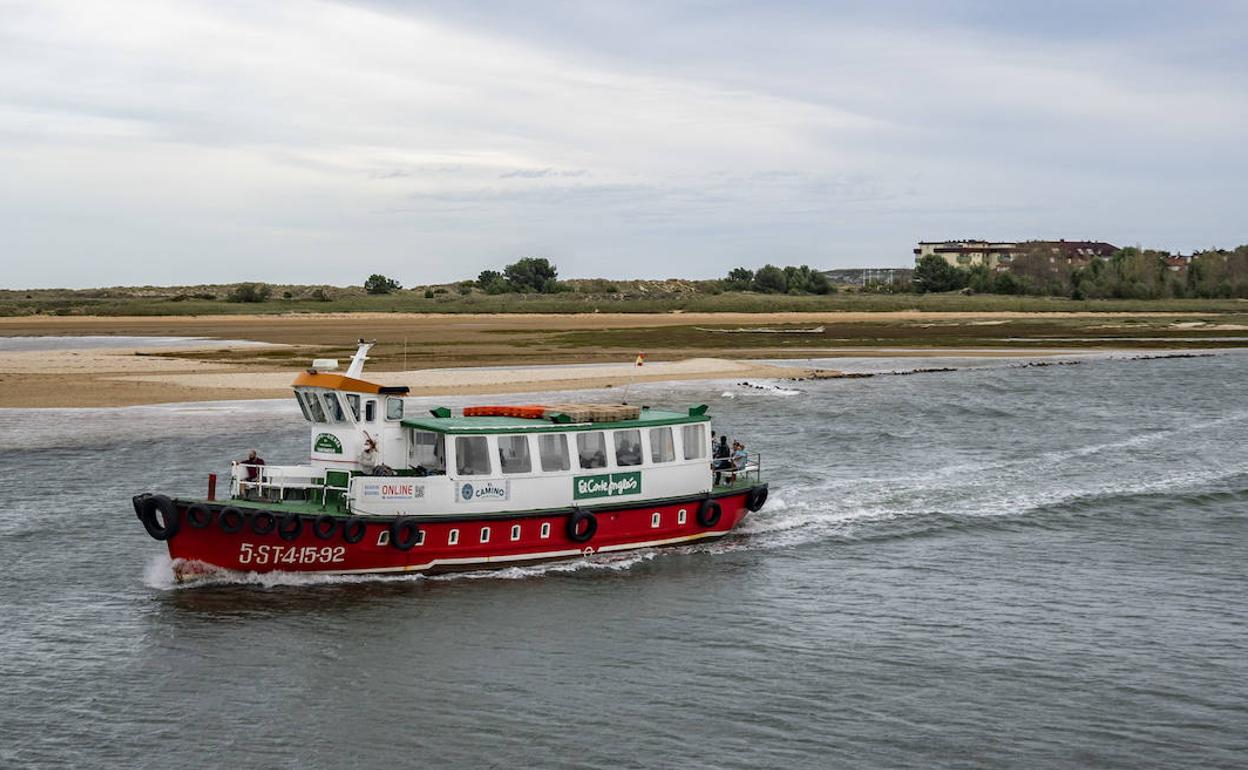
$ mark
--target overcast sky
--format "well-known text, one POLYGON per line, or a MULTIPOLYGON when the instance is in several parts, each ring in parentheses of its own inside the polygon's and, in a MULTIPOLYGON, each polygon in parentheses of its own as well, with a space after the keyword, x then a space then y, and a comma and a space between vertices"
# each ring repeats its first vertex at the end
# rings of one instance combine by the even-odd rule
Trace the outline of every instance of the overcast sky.
POLYGON ((550 256, 565 277, 712 277, 738 265, 809 263, 820 268, 908 264, 915 240, 964 237, 1092 239, 1178 250, 1248 242, 1248 10, 1246 2, 1006 2, 523 2, 243 2, 0 0, 0 244, 5 288, 248 281, 359 284, 370 272, 386 272, 408 285, 467 277, 525 255, 550 256))

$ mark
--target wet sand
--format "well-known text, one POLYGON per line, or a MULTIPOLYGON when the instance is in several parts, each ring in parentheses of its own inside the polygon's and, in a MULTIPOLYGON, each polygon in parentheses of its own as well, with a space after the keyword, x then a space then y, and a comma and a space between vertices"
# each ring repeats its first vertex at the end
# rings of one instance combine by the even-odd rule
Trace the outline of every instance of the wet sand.
POLYGON ((611 330, 711 324, 717 325, 804 324, 895 321, 899 323, 979 324, 1035 317, 1115 317, 1109 313, 905 313, 707 313, 540 315, 317 314, 160 317, 0 317, 0 336, 101 335, 197 337, 212 339, 188 342, 185 346, 94 348, 81 350, 0 351, 0 407, 95 407, 190 401, 287 397, 293 376, 318 356, 338 357, 344 369, 358 337, 379 341, 367 371, 379 383, 409 386, 416 395, 514 393, 559 389, 596 388, 666 380, 763 378, 789 376, 803 372, 742 359, 749 358, 854 355, 1044 355, 1057 350, 886 349, 854 346, 763 350, 715 349, 715 359, 698 349, 674 348, 652 351, 644 368, 632 366, 633 350, 611 343, 611 330), (602 330, 602 348, 561 344, 559 332, 602 330), (271 343, 262 347, 232 345, 235 339, 271 343), (528 365, 533 368, 486 370, 470 367, 528 365), (558 367, 570 363, 600 363, 598 367, 558 367))

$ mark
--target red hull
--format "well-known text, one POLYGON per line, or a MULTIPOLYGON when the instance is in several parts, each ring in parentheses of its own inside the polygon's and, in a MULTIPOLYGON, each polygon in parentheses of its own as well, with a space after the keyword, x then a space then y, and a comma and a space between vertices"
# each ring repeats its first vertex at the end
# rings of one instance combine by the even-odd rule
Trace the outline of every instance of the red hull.
POLYGON ((567 529, 570 514, 567 510, 533 515, 501 516, 419 521, 421 536, 415 545, 404 551, 390 544, 390 521, 369 521, 364 535, 356 544, 345 541, 340 526, 325 540, 313 532, 311 517, 306 517, 302 531, 292 541, 281 538, 276 531, 264 535, 253 532, 249 522, 237 534, 223 531, 215 514, 205 528, 188 527, 187 507, 193 503, 176 501, 181 527, 167 542, 178 580, 192 579, 223 570, 264 573, 276 571, 315 574, 424 573, 495 568, 578 557, 591 554, 679 544, 723 536, 736 527, 749 511, 746 504, 750 489, 713 498, 722 510, 717 522, 706 527, 699 523, 698 511, 705 497, 643 508, 589 509, 598 524, 593 536, 584 542, 573 541, 567 529))

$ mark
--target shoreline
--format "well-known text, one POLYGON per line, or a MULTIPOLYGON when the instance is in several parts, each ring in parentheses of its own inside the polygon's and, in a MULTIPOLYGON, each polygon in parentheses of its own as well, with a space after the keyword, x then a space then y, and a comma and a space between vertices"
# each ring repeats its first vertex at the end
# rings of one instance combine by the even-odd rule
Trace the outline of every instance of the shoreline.
MULTIPOLYGON (((801 378, 815 366, 796 362, 817 359, 828 374, 837 369, 835 358, 1029 358, 1137 351, 1143 348, 1108 339, 1064 345, 1023 328, 1006 328, 1040 319, 1139 318, 1132 330, 1189 335, 1207 322, 1176 322, 1174 312, 1143 313, 978 311, 960 312, 899 311, 891 312, 483 314, 325 313, 320 314, 150 317, 94 317, 72 316, 0 318, 0 338, 58 338, 43 347, 26 339, 0 351, 0 408, 83 408, 289 397, 292 379, 316 357, 337 358, 344 369, 359 337, 377 341, 365 377, 386 385, 408 385, 413 396, 514 394, 619 387, 646 382, 801 378), (770 334, 703 334, 696 324, 743 326, 800 324, 839 324, 820 347, 808 333, 785 330, 770 334), (888 327, 931 333, 929 337, 888 338, 888 327), (633 366, 633 358, 643 350, 648 356, 643 368, 633 366), (79 346, 67 342, 70 337, 93 337, 79 346), (118 337, 117 346, 106 345, 107 337, 118 337)), ((1154 338, 1146 348, 1159 353, 1165 341, 1154 338)), ((1175 344, 1164 349, 1191 350, 1190 344, 1175 344)), ((1248 324, 1230 330, 1248 332, 1248 324)))

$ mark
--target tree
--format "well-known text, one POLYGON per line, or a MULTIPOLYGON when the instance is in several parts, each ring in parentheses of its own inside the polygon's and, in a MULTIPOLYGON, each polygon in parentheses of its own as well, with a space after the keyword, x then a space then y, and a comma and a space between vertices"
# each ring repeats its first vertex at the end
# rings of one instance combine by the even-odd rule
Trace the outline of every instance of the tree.
POLYGON ((509 286, 501 273, 497 271, 488 269, 481 271, 475 284, 488 294, 501 294, 509 291, 509 286))
POLYGON ((752 286, 754 278, 754 271, 748 269, 743 267, 737 267, 730 271, 724 283, 724 289, 731 291, 742 291, 749 290, 752 286))
POLYGON ((261 303, 267 301, 271 295, 272 289, 268 284, 260 283, 244 283, 236 286, 227 296, 227 302, 246 303, 261 303))
POLYGON ((919 291, 924 292, 942 292, 955 290, 964 287, 966 278, 964 272, 949 263, 943 258, 937 255, 930 254, 921 258, 914 272, 913 281, 919 291))
POLYGON ((557 274, 557 268, 545 258, 525 257, 505 267, 503 273, 506 280, 514 290, 525 292, 553 293, 558 289, 557 274))
POLYGON ((768 264, 758 270, 754 277, 753 285, 756 291, 767 293, 784 293, 789 289, 785 271, 770 264, 768 264))
POLYGON ((377 295, 387 294, 402 288, 399 282, 380 274, 373 274, 364 282, 364 288, 368 294, 377 295))
POLYGON ((836 292, 835 288, 825 272, 818 270, 812 270, 809 275, 808 284, 808 292, 815 294, 822 295, 836 292))

